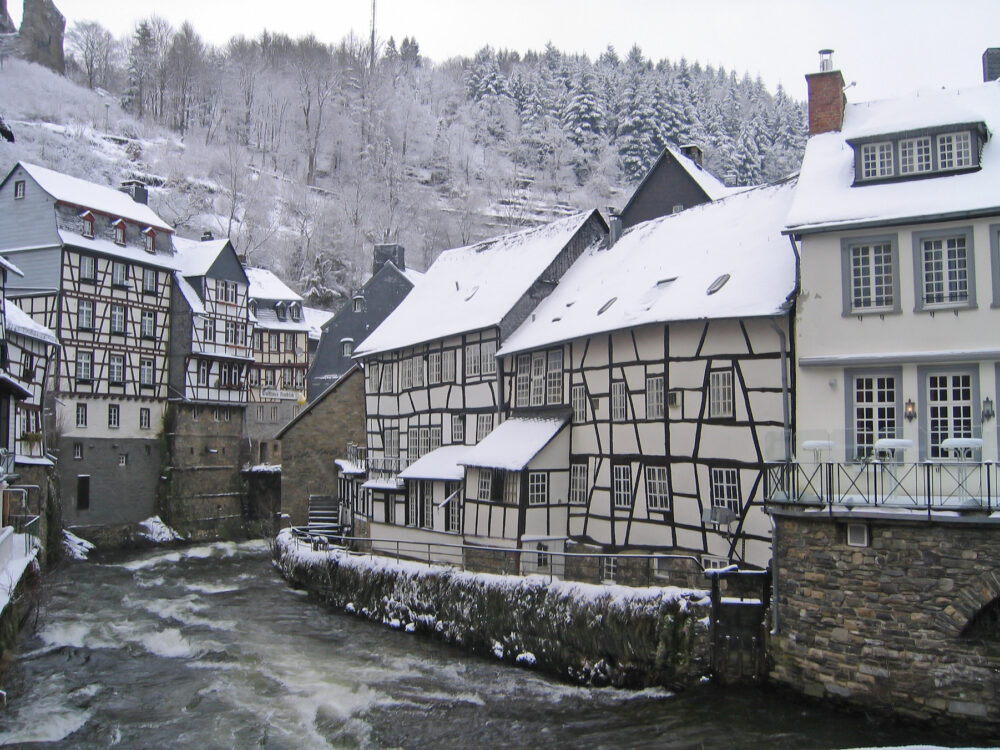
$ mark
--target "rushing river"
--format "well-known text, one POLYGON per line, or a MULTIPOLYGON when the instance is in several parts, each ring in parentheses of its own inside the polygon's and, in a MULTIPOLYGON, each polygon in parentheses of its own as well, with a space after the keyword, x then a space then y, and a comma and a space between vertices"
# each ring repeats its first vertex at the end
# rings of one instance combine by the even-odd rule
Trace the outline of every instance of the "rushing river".
POLYGON ((660 689, 637 692, 569 686, 509 665, 467 655, 451 647, 330 611, 289 589, 271 565, 265 543, 211 545, 66 565, 49 575, 37 631, 25 638, 8 676, 9 706, 0 717, 0 744, 59 748, 267 748, 386 747, 452 748, 540 747, 555 748, 835 748, 948 740, 917 731, 823 711, 780 694, 703 689, 676 696, 660 689))

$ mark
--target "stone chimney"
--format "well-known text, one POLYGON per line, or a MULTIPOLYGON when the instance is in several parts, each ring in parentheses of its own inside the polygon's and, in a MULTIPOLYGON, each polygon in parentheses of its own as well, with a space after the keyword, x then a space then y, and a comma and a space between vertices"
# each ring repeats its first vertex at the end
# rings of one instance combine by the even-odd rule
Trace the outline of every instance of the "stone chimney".
POLYGON ((846 102, 844 91, 845 83, 841 71, 833 69, 832 55, 833 49, 820 50, 820 72, 807 74, 809 119, 809 136, 830 132, 840 132, 842 125, 846 102))
POLYGON ((134 201, 144 205, 148 205, 148 191, 146 186, 139 180, 132 179, 123 181, 120 186, 119 190, 131 196, 134 201))
POLYGON ((405 251, 402 245, 394 243, 374 244, 374 258, 372 271, 373 275, 379 271, 386 262, 391 261, 399 271, 405 270, 405 251))
POLYGON ((1000 78, 1000 48, 995 47, 993 48, 987 48, 983 54, 982 60, 983 68, 983 78, 984 82, 988 82, 995 81, 1000 78))
POLYGON ((610 206, 607 209, 609 230, 608 245, 610 247, 614 245, 621 236, 623 229, 621 216, 617 208, 610 206))
POLYGON ((703 165, 703 156, 701 148, 695 144, 680 145, 680 150, 682 154, 690 159, 701 168, 703 165))

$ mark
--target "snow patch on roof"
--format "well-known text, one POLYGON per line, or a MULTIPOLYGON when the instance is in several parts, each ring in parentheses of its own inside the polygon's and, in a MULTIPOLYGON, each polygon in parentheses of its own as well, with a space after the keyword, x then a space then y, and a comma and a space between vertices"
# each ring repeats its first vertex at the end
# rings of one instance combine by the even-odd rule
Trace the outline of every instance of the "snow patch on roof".
POLYGON ((309 327, 309 339, 319 340, 322 335, 322 327, 333 318, 334 313, 326 310, 302 306, 302 312, 304 321, 309 327))
POLYGON ((807 144, 795 198, 787 218, 787 230, 791 232, 816 230, 848 225, 900 221, 928 215, 945 215, 1000 207, 1000 147, 994 134, 1000 133, 1000 82, 991 82, 968 87, 920 92, 908 97, 847 105, 842 131, 812 136, 807 144), (854 150, 846 141, 876 135, 889 135, 925 128, 965 124, 983 122, 993 136, 983 145, 980 171, 868 185, 854 186, 854 150))
POLYGON ((450 445, 441 447, 423 456, 399 473, 399 477, 405 479, 431 479, 457 481, 464 478, 464 467, 461 463, 471 449, 468 445, 450 445))
POLYGON ((461 463, 466 466, 488 467, 515 471, 519 471, 547 445, 568 420, 564 418, 539 418, 513 417, 502 423, 480 442, 468 451, 461 463))
POLYGON ((62 229, 58 229, 58 234, 62 243, 78 248, 91 250, 140 264, 155 266, 172 270, 176 269, 173 255, 159 252, 150 253, 140 248, 130 245, 121 246, 111 241, 97 237, 91 238, 85 237, 81 234, 62 229))
POLYGON ((197 292, 184 276, 178 274, 175 279, 176 284, 183 297, 188 304, 192 312, 199 315, 205 315, 205 308, 197 292))
POLYGON ((442 253, 398 306, 369 337, 356 348, 355 353, 364 355, 401 348, 467 331, 477 330, 497 325, 595 212, 583 212, 545 225, 513 233, 442 253))
POLYGON ((123 218, 172 233, 172 228, 147 205, 135 202, 129 195, 111 187, 103 186, 36 165, 20 162, 20 166, 36 181, 43 190, 58 201, 92 209, 114 216, 123 218))
POLYGON ((246 267, 245 270, 249 280, 249 296, 253 299, 280 300, 301 302, 302 298, 290 288, 271 271, 267 269, 254 267, 246 267))
POLYGON ((611 248, 586 251, 569 269, 553 292, 537 306, 534 313, 504 342, 499 355, 640 325, 691 320, 775 315, 783 311, 796 283, 795 257, 788 238, 782 235, 782 226, 793 197, 794 180, 775 185, 749 189, 720 200, 633 226, 611 248), (708 293, 715 283, 722 283, 716 292, 708 293))
POLYGON ((174 237, 173 243, 176 253, 174 260, 177 269, 186 276, 205 276, 220 254, 225 248, 228 243, 227 239, 205 241, 174 237))
POLYGON ((741 191, 746 188, 730 188, 725 185, 713 175, 673 146, 667 145, 665 149, 675 158, 712 201, 721 199, 735 192, 741 191))
POLYGON ((47 327, 37 322, 26 313, 11 299, 4 299, 4 308, 7 331, 46 342, 55 345, 59 345, 59 341, 55 334, 47 327))

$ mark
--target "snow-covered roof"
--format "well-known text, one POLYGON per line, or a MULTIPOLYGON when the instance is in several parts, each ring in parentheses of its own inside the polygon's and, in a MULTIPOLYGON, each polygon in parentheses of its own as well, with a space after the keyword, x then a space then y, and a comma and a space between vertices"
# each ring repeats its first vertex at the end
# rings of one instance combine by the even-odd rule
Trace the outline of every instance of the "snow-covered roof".
POLYGON ((86 237, 79 233, 59 228, 58 234, 63 244, 83 249, 90 250, 137 263, 175 270, 174 255, 161 252, 150 253, 141 248, 131 245, 121 246, 112 241, 98 237, 86 237))
POLYGON ((4 299, 6 328, 9 333, 14 333, 55 345, 59 345, 59 341, 55 334, 47 327, 37 322, 26 313, 11 299, 4 299))
POLYGON ((304 316, 300 316, 298 321, 292 319, 291 315, 287 312, 284 320, 279 319, 276 312, 273 308, 258 308, 255 318, 255 325, 260 328, 277 331, 295 331, 293 332, 309 331, 310 327, 304 316))
POLYGON ((665 152, 669 152, 688 173, 711 200, 718 200, 746 188, 732 188, 728 187, 696 162, 669 144, 665 148, 665 152))
POLYGON ((335 459, 334 463, 340 470, 340 474, 351 475, 362 475, 366 473, 366 469, 363 465, 352 462, 346 459, 335 459))
POLYGON ((18 276, 23 277, 24 273, 15 265, 6 259, 7 258, 0 257, 0 267, 8 271, 13 273, 18 276))
POLYGON ((432 479, 452 481, 462 480, 464 476, 464 470, 463 461, 472 448, 465 445, 450 445, 438 448, 423 456, 399 473, 399 477, 405 479, 432 479))
POLYGON ((173 231, 169 224, 157 215, 148 205, 136 202, 127 194, 111 187, 104 186, 25 162, 20 162, 20 166, 35 180, 44 191, 58 201, 98 211, 113 216, 119 217, 169 232, 173 231))
POLYGON ((794 180, 774 185, 746 190, 719 201, 704 204, 631 227, 611 248, 587 250, 567 271, 554 291, 536 307, 534 313, 505 341, 498 354, 522 351, 590 335, 651 323, 773 315, 783 311, 796 283, 795 255, 788 239, 781 232, 794 189, 794 180), (717 291, 708 293, 715 283, 723 283, 717 291))
POLYGON ((210 240, 204 241, 175 237, 173 242, 176 253, 174 260, 177 269, 186 276, 191 277, 205 276, 208 272, 228 243, 228 239, 210 240))
POLYGON ((825 230, 843 226, 900 223, 923 216, 945 217, 971 212, 1000 210, 1000 146, 995 135, 1000 132, 1000 82, 989 82, 963 88, 920 91, 907 97, 846 105, 842 130, 813 136, 807 144, 795 198, 787 219, 787 231, 794 233, 825 230), (879 135, 890 135, 922 129, 983 122, 993 136, 983 145, 980 171, 854 186, 854 150, 847 141, 879 135))
POLYGON ((178 289, 194 314, 205 315, 205 308, 197 292, 182 274, 177 274, 175 280, 178 289))
POLYGON ((524 417, 512 417, 503 422, 481 441, 467 452, 461 463, 466 466, 485 467, 519 471, 544 448, 567 422, 567 418, 551 417, 540 418, 524 417))
POLYGON ((497 325, 595 212, 584 212, 544 225, 513 233, 442 253, 398 306, 355 350, 356 356, 397 349, 456 334, 497 325))
POLYGON ((255 299, 293 301, 301 302, 302 298, 277 277, 274 273, 267 269, 246 266, 245 270, 249 280, 249 297, 255 299))
POLYGON ((304 321, 309 327, 309 339, 319 340, 322 335, 322 327, 333 318, 334 314, 333 312, 316 308, 302 306, 302 312, 304 321))

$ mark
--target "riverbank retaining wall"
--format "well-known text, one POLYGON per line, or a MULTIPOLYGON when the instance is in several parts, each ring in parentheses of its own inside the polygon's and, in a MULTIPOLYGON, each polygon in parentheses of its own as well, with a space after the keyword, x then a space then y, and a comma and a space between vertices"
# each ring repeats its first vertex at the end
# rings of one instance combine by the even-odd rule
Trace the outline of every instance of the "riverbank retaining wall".
POLYGON ((275 553, 277 564, 288 582, 306 589, 330 605, 397 628, 426 633, 472 651, 534 667, 579 683, 631 687, 658 685, 680 687, 696 683, 708 674, 710 600, 707 591, 672 588, 632 588, 546 580, 539 576, 508 576, 466 572, 455 569, 372 556, 353 556, 341 551, 314 551, 286 530, 278 534, 275 553))
POLYGON ((1000 578, 1000 518, 941 515, 931 520, 924 514, 854 512, 841 514, 771 509, 776 525, 778 633, 772 638, 773 680, 810 695, 920 719, 1000 727, 1000 578), (852 545, 848 545, 848 525, 852 528, 852 545))

